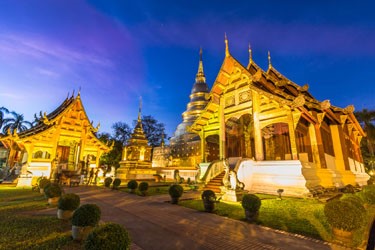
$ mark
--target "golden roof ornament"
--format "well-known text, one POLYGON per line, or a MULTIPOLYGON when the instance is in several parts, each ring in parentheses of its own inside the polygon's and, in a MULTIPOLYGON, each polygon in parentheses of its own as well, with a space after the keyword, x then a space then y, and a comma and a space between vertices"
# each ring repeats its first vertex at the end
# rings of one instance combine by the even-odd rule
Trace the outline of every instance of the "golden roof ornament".
POLYGON ((252 51, 250 43, 249 43, 248 47, 249 55, 249 64, 251 64, 253 60, 252 59, 252 51))
POLYGON ((204 76, 203 66, 202 51, 202 47, 200 47, 200 53, 199 51, 200 58, 199 62, 198 71, 196 75, 196 82, 202 82, 202 83, 206 81, 205 74, 204 76))
POLYGON ((225 56, 228 57, 230 56, 229 50, 228 41, 226 33, 225 34, 225 56))
POLYGON ((268 59, 269 69, 272 68, 271 58, 270 51, 268 51, 268 59))
POLYGON ((299 91, 304 92, 308 91, 309 87, 309 86, 307 83, 301 87, 299 87, 299 91))
POLYGON ((325 100, 323 101, 322 101, 320 105, 321 109, 322 110, 326 110, 330 108, 331 107, 330 100, 325 100))
POLYGON ((353 105, 349 105, 343 109, 343 111, 345 114, 349 114, 354 112, 355 110, 354 106, 353 105))
POLYGON ((305 99, 303 95, 300 95, 298 96, 294 99, 292 104, 291 107, 292 109, 303 106, 305 103, 305 99))

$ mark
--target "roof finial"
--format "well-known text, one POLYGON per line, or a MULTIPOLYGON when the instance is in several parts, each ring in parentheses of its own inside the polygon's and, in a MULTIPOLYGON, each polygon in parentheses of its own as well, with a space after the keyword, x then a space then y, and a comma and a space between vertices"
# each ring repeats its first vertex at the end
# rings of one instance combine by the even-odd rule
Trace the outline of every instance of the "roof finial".
POLYGON ((75 94, 75 90, 73 89, 72 95, 71 98, 74 98, 75 94))
POLYGON ((140 96, 139 108, 138 117, 138 122, 142 121, 141 120, 141 116, 142 106, 142 97, 140 96))
POLYGON ((270 51, 268 51, 268 58, 269 68, 272 68, 271 58, 270 51))
POLYGON ((80 85, 79 88, 78 92, 77 97, 80 97, 81 87, 80 85))
POLYGON ((248 50, 249 52, 249 64, 253 63, 252 62, 252 51, 250 43, 249 44, 248 50))
POLYGON ((198 71, 196 75, 196 82, 202 82, 202 83, 206 81, 203 69, 202 52, 202 46, 200 49, 199 55, 200 53, 200 58, 199 62, 198 71))
POLYGON ((225 31, 225 53, 226 57, 229 57, 230 56, 228 44, 228 41, 227 36, 225 31))

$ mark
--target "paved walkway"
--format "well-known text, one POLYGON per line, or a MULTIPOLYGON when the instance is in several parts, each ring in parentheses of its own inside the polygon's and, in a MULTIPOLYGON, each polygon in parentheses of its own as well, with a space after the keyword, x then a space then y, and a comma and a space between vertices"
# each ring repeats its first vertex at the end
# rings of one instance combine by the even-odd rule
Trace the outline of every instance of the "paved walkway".
MULTIPOLYGON (((190 209, 168 203, 169 195, 142 197, 112 190, 93 187, 68 187, 65 192, 74 192, 81 196, 81 203, 95 203, 102 209, 102 221, 122 224, 129 232, 133 241, 132 250, 142 249, 146 250, 159 249, 163 250, 176 249, 202 250, 209 249, 279 249, 297 250, 318 249, 345 249, 345 248, 309 238, 282 232, 252 224, 190 209)), ((183 198, 198 196, 198 192, 184 193, 183 198)))

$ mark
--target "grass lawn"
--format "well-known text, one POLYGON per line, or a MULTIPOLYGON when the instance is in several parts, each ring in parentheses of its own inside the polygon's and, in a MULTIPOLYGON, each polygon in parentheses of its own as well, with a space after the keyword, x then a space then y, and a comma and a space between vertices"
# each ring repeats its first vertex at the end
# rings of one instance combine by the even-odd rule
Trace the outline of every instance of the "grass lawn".
POLYGON ((56 213, 57 209, 48 210, 49 206, 46 199, 42 194, 32 191, 31 188, 24 189, 20 188, 15 188, 14 185, 8 185, 1 184, 0 189, 0 249, 81 249, 80 244, 73 242, 71 236, 71 226, 70 222, 65 222, 57 219, 56 213))
MULTIPOLYGON (((332 232, 329 225, 326 220, 323 209, 324 209, 324 204, 316 200, 310 199, 289 198, 285 197, 281 200, 276 200, 277 196, 263 195, 259 194, 258 196, 262 199, 262 204, 260 209, 258 221, 257 223, 264 226, 289 232, 295 233, 330 242, 333 242, 332 232)), ((230 202, 224 202, 222 201, 217 203, 214 213, 218 215, 228 217, 233 219, 246 221, 244 211, 240 203, 230 202)), ((202 200, 183 200, 178 203, 183 206, 201 211, 205 211, 202 200)), ((362 242, 366 228, 364 224, 364 227, 354 232, 353 243, 352 247, 359 246, 362 242)), ((375 213, 375 208, 369 208, 369 220, 371 214, 375 213)))

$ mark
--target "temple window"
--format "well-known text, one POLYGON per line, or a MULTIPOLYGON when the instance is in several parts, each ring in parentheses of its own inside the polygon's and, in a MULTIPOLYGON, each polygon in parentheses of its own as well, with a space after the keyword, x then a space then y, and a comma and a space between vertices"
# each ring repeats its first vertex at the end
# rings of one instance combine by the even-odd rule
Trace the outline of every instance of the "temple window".
POLYGON ((287 123, 275 123, 262 128, 263 143, 263 147, 265 156, 265 160, 291 160, 291 149, 289 133, 289 128, 287 123))
POLYGON ((32 158, 35 159, 50 159, 51 155, 46 151, 42 151, 40 150, 38 151, 34 153, 33 152, 32 158))
POLYGON ((313 162, 311 143, 310 139, 309 130, 308 131, 309 124, 305 119, 301 118, 297 126, 296 131, 296 138, 297 150, 299 155, 299 159, 303 161, 313 162))

